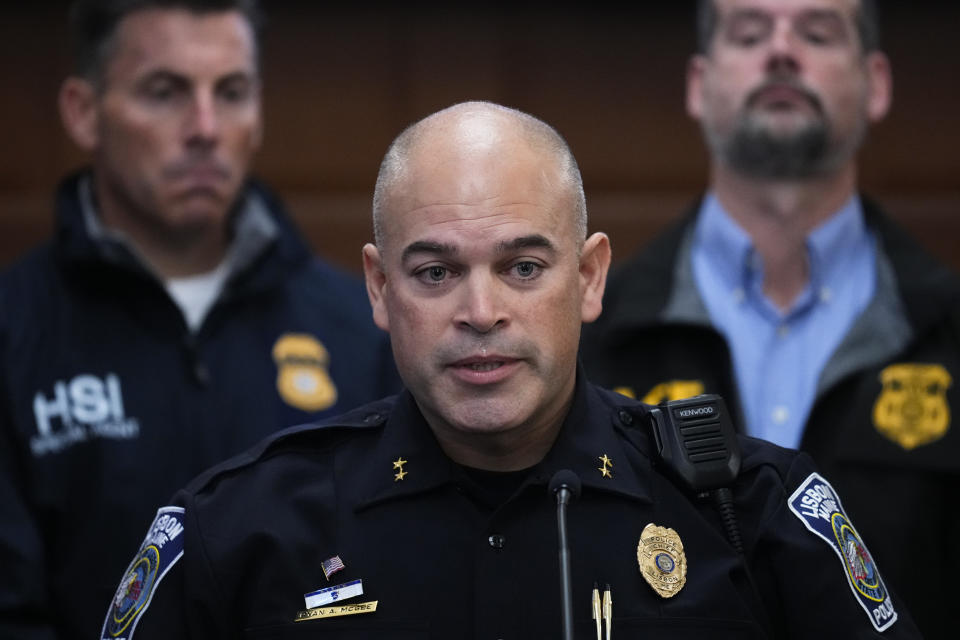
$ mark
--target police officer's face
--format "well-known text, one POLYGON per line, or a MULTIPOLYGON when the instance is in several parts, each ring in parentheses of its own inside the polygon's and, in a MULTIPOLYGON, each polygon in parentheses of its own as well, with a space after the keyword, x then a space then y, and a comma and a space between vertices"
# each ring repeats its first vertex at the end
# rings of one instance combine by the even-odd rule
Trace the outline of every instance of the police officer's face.
POLYGON ((103 74, 102 88, 92 91, 86 126, 74 127, 74 139, 93 155, 99 195, 117 208, 147 224, 171 230, 221 223, 235 200, 261 136, 260 92, 256 60, 254 35, 248 22, 237 12, 192 13, 182 9, 147 9, 130 14, 119 23, 103 74))
POLYGON ((734 166, 763 173, 776 158, 778 147, 783 149, 784 162, 799 162, 798 176, 833 169, 850 160, 862 138, 868 122, 883 118, 889 105, 889 67, 881 52, 863 53, 856 21, 857 0, 715 0, 718 22, 707 54, 693 57, 689 68, 687 100, 688 112, 701 123, 715 157, 734 166), (764 157, 765 149, 773 157, 764 157))
POLYGON ((442 135, 443 142, 425 142, 415 155, 403 184, 392 191, 381 248, 365 247, 365 268, 376 322, 390 333, 398 370, 442 443, 478 441, 475 436, 548 431, 566 412, 573 390, 581 322, 597 318, 607 261, 596 269, 597 244, 608 250, 605 236, 598 234, 588 239, 580 261, 571 195, 554 160, 522 142, 504 140, 494 121, 475 117, 442 135))

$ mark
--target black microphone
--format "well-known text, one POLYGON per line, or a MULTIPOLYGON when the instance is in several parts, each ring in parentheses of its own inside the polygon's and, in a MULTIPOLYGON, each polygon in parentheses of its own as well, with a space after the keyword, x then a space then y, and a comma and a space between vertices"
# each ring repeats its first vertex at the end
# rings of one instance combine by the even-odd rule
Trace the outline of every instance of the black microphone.
POLYGON ((565 469, 555 473, 550 482, 548 488, 549 493, 556 496, 559 543, 559 556, 561 577, 563 634, 564 640, 573 640, 573 620, 572 593, 569 552, 567 537, 566 516, 566 506, 581 493, 581 481, 573 471, 565 469))

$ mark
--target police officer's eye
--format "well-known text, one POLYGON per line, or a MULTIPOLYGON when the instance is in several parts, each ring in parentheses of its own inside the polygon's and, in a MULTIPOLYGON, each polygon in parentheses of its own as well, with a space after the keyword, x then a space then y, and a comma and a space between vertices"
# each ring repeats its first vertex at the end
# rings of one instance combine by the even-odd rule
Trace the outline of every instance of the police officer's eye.
POLYGON ((416 272, 414 275, 420 280, 428 284, 438 284, 444 281, 448 275, 448 270, 446 267, 438 265, 433 265, 416 272))
POLYGON ((538 275, 541 269, 540 265, 529 261, 524 261, 513 265, 513 269, 516 275, 524 279, 529 279, 538 275))

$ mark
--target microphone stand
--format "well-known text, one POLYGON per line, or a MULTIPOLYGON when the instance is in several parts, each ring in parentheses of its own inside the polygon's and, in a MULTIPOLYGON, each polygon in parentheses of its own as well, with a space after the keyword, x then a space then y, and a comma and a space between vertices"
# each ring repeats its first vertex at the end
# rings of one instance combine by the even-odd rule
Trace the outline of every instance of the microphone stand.
POLYGON ((556 473, 551 480, 549 487, 550 492, 556 495, 559 545, 559 556, 561 580, 561 586, 563 633, 563 640, 573 640, 573 621, 572 588, 569 547, 567 534, 566 517, 566 506, 580 493, 581 485, 579 478, 571 470, 561 470, 556 473))
POLYGON ((557 512, 559 543, 559 557, 561 577, 562 603, 563 640, 573 640, 572 628, 573 624, 571 573, 570 566, 570 555, 567 537, 566 520, 566 508, 570 498, 570 490, 565 485, 557 492, 557 512))

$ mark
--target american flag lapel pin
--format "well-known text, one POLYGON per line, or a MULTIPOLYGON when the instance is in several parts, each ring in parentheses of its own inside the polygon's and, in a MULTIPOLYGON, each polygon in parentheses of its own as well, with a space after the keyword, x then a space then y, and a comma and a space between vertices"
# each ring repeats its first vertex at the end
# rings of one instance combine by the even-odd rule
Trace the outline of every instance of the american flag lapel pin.
POLYGON ((329 581, 331 575, 345 568, 345 565, 339 556, 336 555, 321 562, 321 566, 327 580, 329 581))

